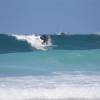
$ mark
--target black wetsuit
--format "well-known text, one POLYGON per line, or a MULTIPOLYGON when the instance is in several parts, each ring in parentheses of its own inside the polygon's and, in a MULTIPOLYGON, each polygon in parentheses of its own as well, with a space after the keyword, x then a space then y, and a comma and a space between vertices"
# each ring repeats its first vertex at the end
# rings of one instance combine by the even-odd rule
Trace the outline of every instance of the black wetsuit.
POLYGON ((46 43, 47 45, 48 41, 48 37, 45 35, 43 35, 39 38, 43 40, 42 44, 46 43))

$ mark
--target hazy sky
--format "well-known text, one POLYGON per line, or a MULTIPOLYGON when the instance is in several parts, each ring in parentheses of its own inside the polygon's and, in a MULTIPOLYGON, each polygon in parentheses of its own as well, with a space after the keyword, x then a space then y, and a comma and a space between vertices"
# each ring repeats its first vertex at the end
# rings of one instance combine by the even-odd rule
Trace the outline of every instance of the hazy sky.
POLYGON ((61 31, 65 32, 80 33, 87 33, 96 32, 100 32, 100 0, 0 0, 0 32, 9 32, 28 33, 36 32, 41 33, 56 33, 61 31))

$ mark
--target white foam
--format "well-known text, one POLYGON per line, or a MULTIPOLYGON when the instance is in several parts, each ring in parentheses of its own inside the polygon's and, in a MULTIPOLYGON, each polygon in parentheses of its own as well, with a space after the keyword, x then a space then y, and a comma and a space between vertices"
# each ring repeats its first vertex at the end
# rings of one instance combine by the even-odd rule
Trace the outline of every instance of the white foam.
POLYGON ((59 74, 46 75, 34 76, 25 76, 19 77, 21 76, 15 77, 1 77, 0 80, 0 100, 38 100, 36 99, 43 100, 51 99, 55 100, 58 99, 58 100, 62 99, 66 100, 70 98, 70 100, 88 100, 100 100, 100 76, 98 75, 87 75, 65 74, 61 73, 59 74), (74 99, 71 99, 72 98, 74 99))
POLYGON ((27 35, 20 35, 12 34, 12 36, 16 37, 16 39, 24 41, 27 41, 30 45, 36 49, 41 50, 47 50, 48 47, 52 45, 51 40, 52 39, 48 39, 48 44, 42 44, 43 40, 41 40, 39 34, 37 37, 35 34, 27 35))
POLYGON ((63 99, 74 98, 78 99, 81 98, 88 99, 92 99, 90 100, 94 99, 96 100, 98 98, 100 100, 100 87, 95 88, 93 87, 59 87, 55 88, 50 88, 52 89, 48 88, 50 89, 44 88, 22 88, 24 89, 20 88, 5 88, 7 89, 3 88, 4 89, 0 88, 0 100, 29 100, 33 99, 31 100, 35 99, 33 100, 40 99, 63 99))

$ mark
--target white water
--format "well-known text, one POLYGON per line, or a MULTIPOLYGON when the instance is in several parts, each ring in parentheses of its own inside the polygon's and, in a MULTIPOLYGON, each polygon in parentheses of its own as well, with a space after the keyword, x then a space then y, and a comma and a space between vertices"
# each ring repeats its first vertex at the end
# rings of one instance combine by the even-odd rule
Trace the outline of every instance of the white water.
POLYGON ((89 100, 87 99, 93 100, 91 99, 98 100, 96 99, 100 100, 100 87, 95 87, 97 88, 91 87, 59 87, 50 89, 42 88, 33 88, 35 89, 31 88, 6 88, 7 89, 3 88, 4 89, 0 88, 0 100, 32 100, 43 99, 41 100, 46 99, 46 100, 49 99, 54 99, 52 100, 59 99, 57 100, 62 99, 60 100, 65 99, 66 99, 66 100, 70 98, 76 99, 76 100, 78 99, 83 100, 81 99, 89 100))
POLYGON ((0 80, 0 100, 38 100, 36 99, 42 100, 40 99, 45 100, 49 99, 52 100, 71 100, 100 100, 100 76, 98 75, 81 75, 65 74, 51 74, 53 75, 48 75, 30 76, 21 76, 13 77, 1 77, 0 80))
POLYGON ((37 37, 35 34, 27 35, 19 35, 13 34, 12 36, 16 37, 16 39, 24 41, 26 41, 33 47, 38 50, 47 50, 49 46, 51 46, 52 45, 51 40, 52 39, 48 39, 48 44, 42 44, 43 40, 41 40, 39 34, 37 37))

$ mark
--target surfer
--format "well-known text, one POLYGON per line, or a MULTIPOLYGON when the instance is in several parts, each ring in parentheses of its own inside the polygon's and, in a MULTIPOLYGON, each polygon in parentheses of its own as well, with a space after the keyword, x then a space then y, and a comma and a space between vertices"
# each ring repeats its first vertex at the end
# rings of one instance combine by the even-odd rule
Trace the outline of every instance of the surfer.
POLYGON ((48 44, 48 36, 46 35, 42 35, 41 34, 40 39, 43 40, 42 44, 48 44))

